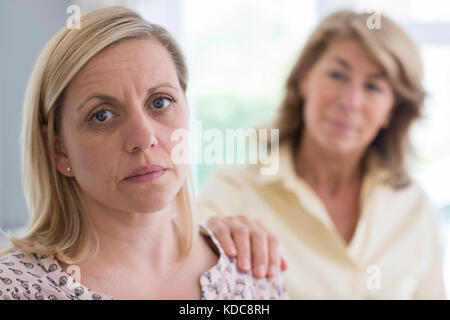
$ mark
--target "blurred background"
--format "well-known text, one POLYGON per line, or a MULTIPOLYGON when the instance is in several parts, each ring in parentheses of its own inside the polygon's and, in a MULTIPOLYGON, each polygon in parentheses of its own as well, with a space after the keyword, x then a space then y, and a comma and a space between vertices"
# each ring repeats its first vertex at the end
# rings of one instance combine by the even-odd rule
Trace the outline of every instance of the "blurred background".
MULTIPOLYGON (((201 120, 204 128, 250 128, 273 116, 281 100, 285 80, 308 35, 320 19, 336 9, 349 8, 367 12, 379 11, 389 16, 407 30, 419 45, 425 67, 425 86, 429 94, 426 104, 425 117, 414 129, 412 139, 417 154, 411 162, 411 171, 429 195, 439 212, 440 234, 444 257, 444 266, 447 289, 450 295, 450 52, 450 2, 443 0, 358 1, 354 0, 226 0, 71 0, 0 0, 0 229, 19 232, 26 225, 27 215, 20 182, 20 153, 19 140, 22 104, 27 81, 39 52, 54 33, 65 25, 70 14, 66 9, 71 5, 79 5, 82 14, 104 6, 119 5, 138 11, 143 17, 168 29, 179 42, 186 55, 190 73, 188 89, 188 101, 193 120, 201 120)), ((199 189, 214 169, 213 165, 194 165, 195 187, 199 189)), ((194 156, 196 144, 194 136, 194 156)))

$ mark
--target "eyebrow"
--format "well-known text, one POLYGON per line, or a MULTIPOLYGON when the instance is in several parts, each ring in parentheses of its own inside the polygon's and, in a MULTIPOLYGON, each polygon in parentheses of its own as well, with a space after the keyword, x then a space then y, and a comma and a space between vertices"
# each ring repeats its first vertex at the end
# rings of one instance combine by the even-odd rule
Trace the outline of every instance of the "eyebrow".
MULTIPOLYGON (((351 66, 349 62, 347 62, 344 58, 338 57, 336 56, 334 60, 340 65, 346 69, 349 70, 351 70, 351 66)), ((386 76, 387 75, 383 72, 376 72, 368 75, 368 77, 372 79, 377 78, 385 78, 386 76)))
POLYGON ((340 65, 346 69, 350 70, 351 68, 350 64, 344 59, 339 57, 335 57, 335 59, 334 60, 340 65))
MULTIPOLYGON (((86 105, 86 103, 92 99, 98 99, 107 102, 117 103, 118 99, 114 97, 109 95, 97 93, 93 93, 95 94, 90 95, 79 104, 76 110, 79 111, 86 105)), ((147 93, 147 97, 148 96, 152 94, 157 90, 161 88, 166 87, 173 89, 177 88, 168 83, 162 83, 160 84, 152 87, 148 89, 147 93)))

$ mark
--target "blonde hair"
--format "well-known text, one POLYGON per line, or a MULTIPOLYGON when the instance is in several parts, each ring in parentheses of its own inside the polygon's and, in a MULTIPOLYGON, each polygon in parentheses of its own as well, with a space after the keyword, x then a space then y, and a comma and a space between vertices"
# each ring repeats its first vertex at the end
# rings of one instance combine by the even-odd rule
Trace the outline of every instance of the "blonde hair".
MULTIPOLYGON (((59 129, 60 113, 65 91, 72 79, 91 58, 107 47, 129 39, 138 39, 153 38, 159 41, 169 52, 175 64, 180 87, 186 92, 187 84, 187 70, 183 55, 175 40, 164 28, 146 21, 133 11, 119 7, 108 7, 91 12, 81 18, 81 29, 73 29, 63 28, 49 41, 38 58, 27 87, 24 103, 21 138, 22 156, 22 184, 30 216, 30 221, 25 235, 20 238, 9 235, 12 246, 7 252, 17 247, 24 252, 47 255, 52 254, 65 263, 76 263, 87 257, 90 241, 94 240, 96 244, 94 251, 98 251, 98 239, 92 224, 85 211, 80 189, 75 179, 66 177, 58 172, 51 158, 54 148, 54 141, 59 129), (42 132, 42 126, 47 126, 47 137, 42 132)), ((191 251, 197 228, 192 210, 192 181, 190 169, 187 178, 175 199, 177 215, 176 219, 183 256, 187 256, 191 251)))
POLYGON ((298 84, 301 79, 313 66, 333 41, 341 39, 352 39, 356 41, 371 54, 384 70, 395 94, 395 103, 391 120, 388 127, 381 130, 368 148, 377 152, 392 175, 391 184, 396 188, 400 188, 409 184, 409 178, 405 168, 405 154, 412 148, 408 139, 411 125, 415 120, 421 117, 425 95, 425 91, 422 85, 422 63, 416 46, 406 33, 392 21, 385 16, 381 15, 381 28, 371 30, 366 26, 371 14, 360 14, 347 10, 342 10, 334 13, 325 18, 318 26, 309 38, 298 59, 291 71, 286 83, 286 93, 280 107, 274 127, 280 130, 280 144, 289 141, 297 148, 304 128, 303 109, 305 101, 298 91, 298 84))

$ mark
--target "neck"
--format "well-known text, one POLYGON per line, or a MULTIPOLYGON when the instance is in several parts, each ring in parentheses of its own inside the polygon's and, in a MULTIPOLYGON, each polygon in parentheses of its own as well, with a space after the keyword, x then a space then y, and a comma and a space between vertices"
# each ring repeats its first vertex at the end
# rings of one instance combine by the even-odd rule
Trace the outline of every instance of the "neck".
POLYGON ((172 212, 171 206, 154 213, 134 213, 106 208, 94 201, 89 201, 87 207, 99 240, 99 252, 87 263, 91 265, 102 265, 113 268, 133 270, 137 273, 152 274, 157 278, 166 275, 180 263, 181 253, 175 224, 171 216, 172 212))
POLYGON ((329 195, 334 195, 344 188, 360 183, 362 176, 362 170, 361 166, 363 153, 359 152, 344 155, 331 152, 321 147, 305 132, 304 136, 296 152, 295 163, 296 173, 303 178, 314 187, 321 189, 329 195))

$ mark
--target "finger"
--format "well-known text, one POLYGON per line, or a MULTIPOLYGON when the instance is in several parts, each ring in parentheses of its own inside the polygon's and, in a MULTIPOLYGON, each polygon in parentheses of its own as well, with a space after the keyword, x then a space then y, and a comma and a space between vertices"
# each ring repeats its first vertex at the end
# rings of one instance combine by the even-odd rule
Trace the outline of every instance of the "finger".
POLYGON ((246 272, 250 271, 251 267, 250 252, 250 232, 248 227, 239 222, 240 221, 235 220, 232 227, 230 227, 231 231, 232 237, 234 241, 237 252, 237 256, 238 268, 242 271, 246 272))
POLYGON ((288 267, 287 262, 284 257, 282 257, 281 262, 281 270, 283 271, 287 270, 288 267))
POLYGON ((268 261, 268 255, 269 257, 268 251, 269 247, 268 244, 267 233, 263 230, 255 226, 251 230, 252 261, 253 269, 253 275, 257 278, 261 278, 265 277, 267 273, 268 261))
POLYGON ((223 222, 221 218, 213 217, 208 220, 207 224, 209 228, 213 231, 216 237, 223 248, 226 254, 231 258, 236 256, 237 252, 234 242, 231 235, 231 231, 227 225, 223 222))
POLYGON ((244 225, 248 227, 251 225, 251 219, 244 215, 238 215, 240 216, 236 216, 236 219, 244 225))
POLYGON ((268 276, 272 278, 273 277, 277 276, 280 269, 282 263, 281 261, 281 257, 280 246, 278 240, 273 234, 269 234, 268 236, 269 258, 269 263, 268 276))

